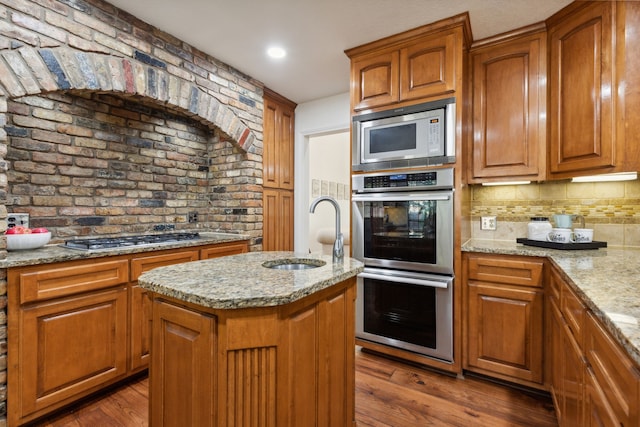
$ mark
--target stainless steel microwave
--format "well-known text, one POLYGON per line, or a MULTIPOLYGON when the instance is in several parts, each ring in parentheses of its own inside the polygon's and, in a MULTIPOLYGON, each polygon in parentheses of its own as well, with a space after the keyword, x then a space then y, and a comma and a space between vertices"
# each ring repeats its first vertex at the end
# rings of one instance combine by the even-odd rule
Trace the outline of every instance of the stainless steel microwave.
POLYGON ((379 112, 354 116, 352 124, 353 143, 352 160, 352 169, 358 171, 368 171, 455 163, 455 98, 446 99, 379 112))

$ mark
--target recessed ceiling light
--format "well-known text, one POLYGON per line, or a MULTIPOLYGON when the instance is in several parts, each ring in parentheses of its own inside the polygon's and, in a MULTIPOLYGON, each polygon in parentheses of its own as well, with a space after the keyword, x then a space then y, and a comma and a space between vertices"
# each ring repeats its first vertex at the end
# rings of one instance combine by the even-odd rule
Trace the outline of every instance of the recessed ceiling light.
POLYGON ((286 56, 286 52, 283 48, 275 46, 267 49, 267 53, 270 57, 280 59, 278 58, 282 58, 286 56))

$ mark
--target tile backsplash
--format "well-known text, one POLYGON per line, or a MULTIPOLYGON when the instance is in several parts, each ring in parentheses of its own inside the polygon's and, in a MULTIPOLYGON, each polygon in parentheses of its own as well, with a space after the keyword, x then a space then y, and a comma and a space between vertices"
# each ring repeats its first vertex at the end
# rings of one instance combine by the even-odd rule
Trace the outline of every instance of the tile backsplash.
POLYGON ((586 227, 594 229, 594 240, 605 241, 612 246, 640 246, 640 180, 633 181, 600 183, 572 183, 568 181, 537 183, 526 185, 488 186, 471 186, 471 234, 472 238, 509 240, 527 236, 527 224, 532 216, 549 216, 559 213, 582 215, 585 219, 586 227), (498 223, 497 231, 480 230, 480 216, 496 216, 498 223))

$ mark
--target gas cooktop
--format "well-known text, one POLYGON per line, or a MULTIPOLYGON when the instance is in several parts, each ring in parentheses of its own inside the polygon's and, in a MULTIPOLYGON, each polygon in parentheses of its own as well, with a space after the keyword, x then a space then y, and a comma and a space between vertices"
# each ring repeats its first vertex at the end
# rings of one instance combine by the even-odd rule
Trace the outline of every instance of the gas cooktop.
POLYGON ((181 232, 179 233, 173 233, 129 236, 119 237, 111 237, 84 239, 76 239, 66 240, 63 246, 71 249, 90 250, 94 250, 114 248, 147 246, 164 243, 168 243, 182 241, 186 241, 199 239, 199 233, 195 232, 181 232))

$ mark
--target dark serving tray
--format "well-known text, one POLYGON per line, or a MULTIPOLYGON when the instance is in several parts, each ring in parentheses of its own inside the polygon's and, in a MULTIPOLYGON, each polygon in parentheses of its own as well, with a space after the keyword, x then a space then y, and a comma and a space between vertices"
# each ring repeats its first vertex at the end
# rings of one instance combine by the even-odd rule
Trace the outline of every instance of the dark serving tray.
POLYGON ((607 242, 595 241, 590 242, 586 243, 562 243, 542 241, 532 240, 525 238, 517 238, 516 241, 517 243, 521 243, 525 245, 547 248, 563 250, 575 250, 596 249, 604 247, 607 247, 607 242))

